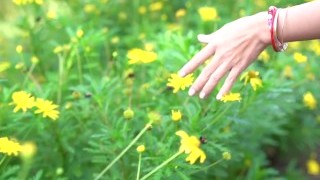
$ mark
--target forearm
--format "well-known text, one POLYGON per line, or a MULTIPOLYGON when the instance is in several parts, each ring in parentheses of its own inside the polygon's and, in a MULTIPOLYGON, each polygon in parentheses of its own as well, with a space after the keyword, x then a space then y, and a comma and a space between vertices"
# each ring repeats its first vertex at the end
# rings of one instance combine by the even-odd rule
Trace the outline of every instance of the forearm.
POLYGON ((281 11, 279 15, 277 32, 279 39, 285 42, 299 41, 315 39, 320 39, 320 0, 316 0, 311 2, 302 4, 287 8, 281 11))

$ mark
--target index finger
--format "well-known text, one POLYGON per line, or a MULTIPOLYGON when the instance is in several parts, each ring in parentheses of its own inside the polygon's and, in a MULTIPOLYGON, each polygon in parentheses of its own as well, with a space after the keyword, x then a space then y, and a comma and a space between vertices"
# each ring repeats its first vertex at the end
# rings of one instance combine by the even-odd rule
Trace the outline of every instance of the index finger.
POLYGON ((192 59, 188 62, 179 70, 178 74, 182 77, 183 77, 192 72, 198 67, 206 60, 215 53, 216 49, 216 45, 214 43, 210 43, 205 46, 205 47, 192 57, 192 59))

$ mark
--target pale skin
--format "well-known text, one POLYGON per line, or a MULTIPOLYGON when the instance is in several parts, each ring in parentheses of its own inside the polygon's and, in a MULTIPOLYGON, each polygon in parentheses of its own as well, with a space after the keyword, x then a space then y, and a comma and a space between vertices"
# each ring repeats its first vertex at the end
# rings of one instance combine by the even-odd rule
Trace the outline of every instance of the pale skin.
MULTIPOLYGON (((221 79, 226 76, 224 83, 216 96, 218 100, 224 95, 229 92, 241 73, 253 62, 257 59, 258 55, 267 47, 271 44, 270 32, 267 23, 267 12, 261 12, 254 15, 241 18, 225 25, 217 31, 207 35, 199 34, 198 41, 207 45, 196 54, 179 70, 179 75, 183 77, 193 72, 208 59, 212 58, 197 78, 189 90, 190 97, 198 93, 201 99, 208 97, 221 79)), ((318 0, 286 8, 279 11, 277 34, 279 40, 283 40, 284 42, 301 41, 315 39, 320 39, 320 0, 318 0)))

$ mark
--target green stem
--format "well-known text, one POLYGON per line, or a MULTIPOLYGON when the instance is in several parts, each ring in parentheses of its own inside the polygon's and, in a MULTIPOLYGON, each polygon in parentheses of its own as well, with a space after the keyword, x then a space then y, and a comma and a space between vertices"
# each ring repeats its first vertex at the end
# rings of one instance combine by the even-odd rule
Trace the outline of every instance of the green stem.
POLYGON ((194 171, 188 174, 193 174, 199 172, 210 168, 218 164, 224 160, 222 157, 221 159, 220 159, 209 165, 205 167, 198 170, 194 171))
POLYGON ((231 106, 231 104, 229 104, 221 113, 216 116, 214 120, 213 120, 209 123, 208 124, 201 132, 203 132, 209 128, 209 127, 215 123, 228 111, 231 106))
POLYGON ((58 79, 59 85, 57 97, 57 104, 60 104, 61 103, 62 93, 63 79, 64 69, 63 64, 64 64, 63 62, 64 60, 61 55, 58 56, 59 60, 59 75, 58 79))
POLYGON ((2 164, 5 160, 6 158, 6 156, 5 155, 4 155, 1 160, 0 163, 0 168, 2 164))
POLYGON ((132 147, 145 132, 150 128, 151 124, 152 123, 148 123, 140 132, 130 143, 115 159, 102 170, 94 180, 97 180, 101 178, 114 164, 116 162, 132 147))
POLYGON ((136 180, 139 180, 140 175, 141 163, 141 153, 139 153, 139 156, 138 167, 136 180))
POLYGON ((141 178, 140 180, 144 180, 146 179, 153 174, 166 165, 178 156, 184 152, 178 151, 178 152, 169 158, 161 164, 155 168, 150 172, 141 178))
POLYGON ((78 74, 79 78, 79 83, 82 84, 83 82, 82 76, 82 72, 81 61, 78 48, 76 48, 77 63, 78 74))

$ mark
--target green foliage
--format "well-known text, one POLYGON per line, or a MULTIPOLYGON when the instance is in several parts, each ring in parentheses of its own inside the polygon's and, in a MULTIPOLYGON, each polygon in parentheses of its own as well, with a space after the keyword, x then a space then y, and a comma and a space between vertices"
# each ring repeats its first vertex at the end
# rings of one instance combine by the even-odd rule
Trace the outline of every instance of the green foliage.
MULTIPOLYGON (((264 86, 254 91, 251 86, 239 80, 231 91, 241 93, 242 101, 222 103, 214 98, 221 84, 206 100, 188 96, 186 90, 175 93, 166 85, 171 74, 177 72, 181 66, 203 47, 196 39, 197 33, 210 33, 242 15, 248 15, 267 9, 268 5, 286 6, 285 2, 253 1, 175 1, 161 0, 157 1, 101 0, 87 1, 83 0, 73 1, 46 0, 40 5, 35 2, 24 5, 16 5, 11 1, 1 1, 0 5, 3 9, 0 16, 0 137, 9 137, 22 143, 32 141, 37 147, 36 153, 30 162, 26 163, 22 157, 0 155, 0 179, 93 179, 130 144, 148 122, 153 121, 152 127, 104 174, 103 179, 136 179, 139 155, 134 148, 143 143, 147 148, 142 154, 141 177, 179 151, 180 139, 174 132, 184 129, 190 136, 205 137, 208 142, 200 145, 207 157, 204 163, 189 164, 184 160, 188 155, 182 154, 155 173, 150 179, 292 179, 296 177, 307 178, 305 171, 305 162, 319 145, 319 105, 312 110, 305 106, 303 98, 305 93, 311 92, 316 100, 320 99, 319 88, 319 57, 312 49, 309 42, 300 43, 297 47, 280 54, 273 53, 271 49, 264 51, 270 56, 265 59, 261 57, 248 69, 259 71, 264 86), (23 90, 34 96, 50 100, 59 106, 60 117, 55 122, 31 111, 13 113, 12 93, 23 90), (148 49, 157 53, 157 60, 147 64, 128 64, 128 52, 133 48, 148 49), (209 22, 202 21, 197 11, 202 6, 216 7, 219 18, 209 22), (304 63, 296 63, 293 56, 297 51, 308 57, 308 61, 304 63), (180 110, 183 118, 177 122, 171 121, 171 110, 180 110), (129 107, 134 113, 133 119, 126 119, 122 114, 129 107), (228 161, 223 159, 222 152, 230 152, 233 158, 228 161), (292 77, 284 76, 286 66, 292 67, 292 77), (185 16, 178 18, 175 14, 180 8, 186 11, 185 16), (161 3, 159 10, 151 11, 153 3, 161 3), (21 53, 16 52, 17 45, 24 47, 21 53), (38 63, 32 62, 33 57, 39 59, 38 63), (278 167, 275 162, 280 163, 282 167, 278 167), (4 63, 10 63, 5 69, 4 63), (142 13, 144 6, 146 13, 142 13)), ((293 0, 292 5, 302 2, 293 0)), ((202 67, 193 74, 198 75, 202 67)))

